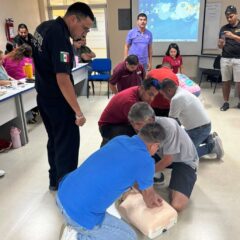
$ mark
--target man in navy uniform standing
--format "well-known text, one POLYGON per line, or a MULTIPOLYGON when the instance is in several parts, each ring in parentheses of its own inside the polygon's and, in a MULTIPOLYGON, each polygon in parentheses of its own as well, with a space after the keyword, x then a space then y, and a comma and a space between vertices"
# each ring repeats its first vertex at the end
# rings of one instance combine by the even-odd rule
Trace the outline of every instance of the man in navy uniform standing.
POLYGON ((47 151, 48 149, 48 159, 50 167, 49 172, 50 184, 48 189, 57 191, 59 182, 63 176, 77 168, 79 147, 80 141, 79 126, 83 126, 86 120, 77 101, 73 85, 73 78, 71 72, 73 65, 74 57, 70 37, 73 39, 79 39, 84 34, 88 32, 93 23, 94 16, 89 6, 84 3, 76 2, 69 7, 64 17, 59 17, 55 20, 46 21, 40 24, 35 31, 33 43, 33 54, 36 71, 36 80, 37 102, 48 136, 47 151))

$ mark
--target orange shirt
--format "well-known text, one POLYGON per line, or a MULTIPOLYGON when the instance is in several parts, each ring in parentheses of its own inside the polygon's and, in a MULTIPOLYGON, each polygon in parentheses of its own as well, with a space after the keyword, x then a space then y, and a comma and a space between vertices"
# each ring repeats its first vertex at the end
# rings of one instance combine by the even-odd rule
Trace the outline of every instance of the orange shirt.
MULTIPOLYGON (((173 73, 172 69, 171 69, 167 67, 161 67, 163 68, 155 69, 151 70, 148 74, 148 78, 149 77, 156 79, 160 82, 167 78, 172 80, 173 81, 178 85, 179 85, 178 77, 173 73)), ((157 93, 159 94, 156 96, 151 104, 151 105, 153 108, 164 109, 169 109, 170 107, 170 101, 164 97, 161 93, 157 93)))

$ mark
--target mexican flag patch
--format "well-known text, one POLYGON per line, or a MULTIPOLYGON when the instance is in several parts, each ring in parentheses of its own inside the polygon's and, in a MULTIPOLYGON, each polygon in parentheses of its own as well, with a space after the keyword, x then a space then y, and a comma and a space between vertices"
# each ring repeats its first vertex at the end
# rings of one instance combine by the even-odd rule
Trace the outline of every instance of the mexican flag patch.
POLYGON ((70 53, 66 52, 61 51, 60 54, 60 61, 62 62, 69 63, 70 61, 69 54, 70 53))

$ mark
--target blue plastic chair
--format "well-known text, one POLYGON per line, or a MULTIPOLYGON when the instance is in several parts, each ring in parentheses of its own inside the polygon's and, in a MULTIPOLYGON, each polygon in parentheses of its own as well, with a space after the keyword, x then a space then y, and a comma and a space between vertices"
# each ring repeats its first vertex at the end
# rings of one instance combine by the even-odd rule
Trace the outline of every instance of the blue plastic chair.
MULTIPOLYGON (((109 86, 109 80, 111 76, 111 59, 107 58, 95 58, 90 65, 92 69, 90 70, 92 71, 90 75, 88 75, 88 81, 91 81, 92 85, 93 93, 93 95, 95 95, 94 86, 94 81, 102 82, 105 81, 107 82, 107 94, 109 99, 109 91, 110 93, 109 86)), ((88 97, 89 95, 89 87, 88 89, 88 97)))

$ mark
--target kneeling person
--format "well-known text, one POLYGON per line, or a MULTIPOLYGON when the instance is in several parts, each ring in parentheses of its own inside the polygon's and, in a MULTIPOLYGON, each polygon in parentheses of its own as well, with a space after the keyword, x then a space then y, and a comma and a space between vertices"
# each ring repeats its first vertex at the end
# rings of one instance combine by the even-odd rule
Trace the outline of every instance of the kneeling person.
POLYGON ((77 231, 77 239, 81 239, 90 235, 95 239, 107 240, 112 239, 116 240, 125 239, 131 240, 137 238, 135 233, 127 223, 107 213, 106 210, 110 205, 126 191, 136 183, 137 183, 146 205, 150 208, 161 206, 162 202, 162 198, 155 192, 153 188, 154 162, 151 155, 155 154, 159 147, 159 145, 165 137, 164 130, 159 123, 151 123, 146 125, 140 130, 139 134, 132 137, 124 136, 119 136, 115 138, 99 150, 94 153, 77 169, 69 174, 60 182, 57 197, 57 203, 67 222, 71 227, 77 231))
POLYGON ((163 128, 165 132, 165 139, 161 143, 161 145, 157 153, 161 159, 161 160, 156 163, 155 167, 155 171, 159 172, 163 170, 167 167, 173 168, 172 169, 171 177, 169 187, 171 190, 170 194, 171 204, 178 212, 184 209, 187 204, 189 199, 196 180, 197 179, 196 172, 198 165, 199 160, 196 149, 193 143, 188 135, 184 129, 179 126, 176 120, 170 118, 164 117, 155 117, 154 110, 146 103, 140 102, 133 105, 130 110, 128 116, 130 122, 135 130, 138 131, 146 124, 153 122, 160 124, 163 128))

